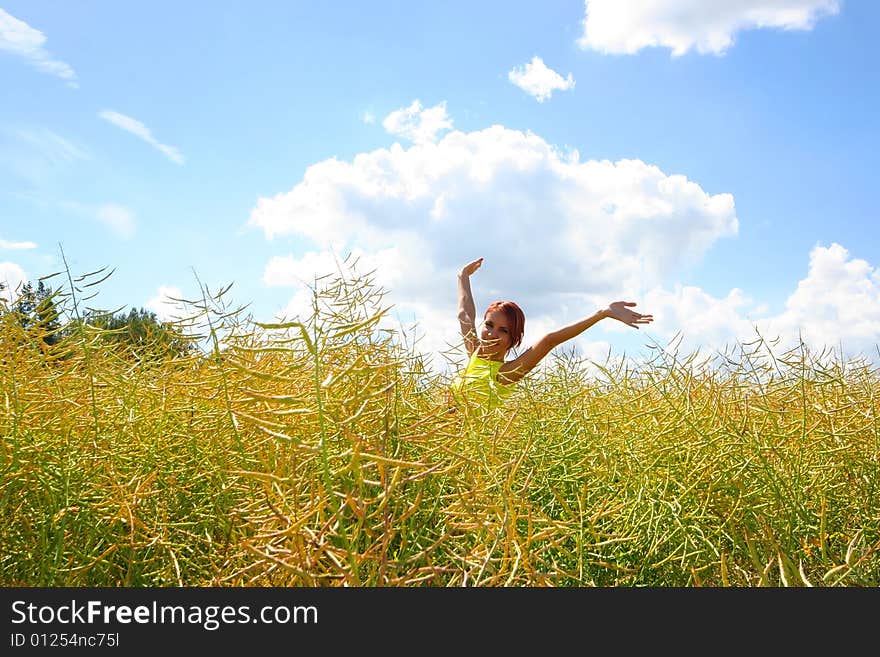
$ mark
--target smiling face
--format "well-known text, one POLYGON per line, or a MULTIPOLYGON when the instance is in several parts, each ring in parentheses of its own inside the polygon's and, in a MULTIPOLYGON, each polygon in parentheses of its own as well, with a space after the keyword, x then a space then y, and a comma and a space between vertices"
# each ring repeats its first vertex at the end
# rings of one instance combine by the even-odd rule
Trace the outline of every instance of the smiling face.
POLYGON ((489 360, 503 360, 512 343, 510 323, 505 312, 500 310, 488 310, 481 325, 480 336, 479 355, 489 360))

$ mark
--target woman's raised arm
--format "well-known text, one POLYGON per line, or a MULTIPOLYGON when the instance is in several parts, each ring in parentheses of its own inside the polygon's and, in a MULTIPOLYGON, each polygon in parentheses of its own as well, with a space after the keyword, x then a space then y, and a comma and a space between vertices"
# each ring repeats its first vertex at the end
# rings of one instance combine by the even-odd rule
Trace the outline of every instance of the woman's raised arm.
POLYGON ((502 365, 497 376, 499 382, 503 384, 512 384, 519 380, 535 367, 551 350, 560 344, 575 337, 604 318, 613 318, 637 329, 639 324, 647 324, 653 321, 653 316, 648 314, 640 314, 628 308, 637 305, 633 302, 618 301, 611 304, 607 308, 577 322, 547 334, 541 338, 531 347, 517 358, 502 365))
POLYGON ((478 338, 476 332, 475 318, 476 312, 469 279, 472 274, 478 270, 484 258, 480 258, 464 266, 458 275, 458 317, 461 333, 464 339, 467 352, 470 356, 478 347, 478 338))

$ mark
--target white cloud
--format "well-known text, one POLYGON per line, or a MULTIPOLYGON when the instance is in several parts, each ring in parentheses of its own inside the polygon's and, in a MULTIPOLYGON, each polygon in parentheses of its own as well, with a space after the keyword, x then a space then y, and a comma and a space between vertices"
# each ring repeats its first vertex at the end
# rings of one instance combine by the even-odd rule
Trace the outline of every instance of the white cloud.
POLYGON ((694 48, 701 53, 723 54, 734 42, 736 33, 743 30, 763 28, 774 28, 786 30, 810 30, 821 17, 838 13, 841 3, 837 0, 699 0, 585 0, 584 32, 578 42, 579 46, 610 54, 633 54, 646 47, 663 47, 671 49, 673 56, 680 56, 694 48))
POLYGON ((383 121, 383 127, 391 134, 402 137, 418 144, 422 143, 435 142, 439 133, 452 129, 452 121, 446 112, 446 105, 445 101, 424 110, 418 98, 409 107, 391 112, 383 121))
POLYGON ((645 293, 640 302, 644 312, 652 314, 655 318, 649 329, 651 334, 663 336, 668 339, 680 332, 682 336, 681 343, 686 352, 700 348, 719 349, 740 339, 751 339, 755 337, 754 326, 750 314, 753 310, 753 301, 741 290, 734 288, 724 298, 716 298, 698 287, 675 285, 672 291, 657 287, 645 293))
POLYGON ((671 292, 656 288, 645 294, 643 306, 656 317, 650 332, 670 337, 681 330, 683 352, 689 352, 699 348, 722 351, 728 346, 754 341, 759 334, 769 341, 779 341, 775 348, 779 353, 796 346, 802 341, 817 354, 826 348, 838 350, 842 347, 845 354, 877 357, 876 348, 880 343, 880 272, 864 260, 852 258, 844 247, 834 242, 830 247, 816 246, 810 254, 808 272, 787 300, 784 310, 774 315, 767 313, 766 307, 758 306, 740 290, 734 288, 725 298, 715 298, 699 288, 678 286, 671 292))
MULTIPOLYGON (((405 333, 410 343, 417 340, 420 351, 430 357, 436 366, 441 366, 439 353, 454 347, 457 341, 452 333, 440 327, 448 329, 450 315, 448 309, 438 305, 426 292, 431 286, 419 272, 426 267, 420 253, 406 246, 392 247, 371 253, 355 248, 350 251, 348 261, 335 250, 308 251, 299 258, 290 255, 271 258, 264 271, 263 282, 269 286, 294 288, 293 294, 276 316, 287 321, 306 319, 313 312, 313 295, 311 288, 315 286, 317 277, 343 275, 347 277, 369 275, 377 289, 390 294, 396 304, 380 323, 380 328, 405 333), (417 321, 419 331, 414 333, 412 324, 417 321), (441 328, 426 332, 425 327, 441 328)), ((383 305, 388 306, 391 300, 386 297, 383 305)))
POLYGON ((290 255, 282 257, 278 256, 271 258, 264 269, 263 283, 271 287, 285 287, 294 288, 294 293, 285 306, 278 314, 279 317, 289 321, 306 319, 312 312, 313 302, 312 287, 319 283, 316 278, 351 271, 343 264, 343 258, 328 250, 317 252, 311 250, 298 259, 290 255))
POLYGON ((21 241, 17 242, 0 239, 0 249, 11 250, 20 250, 33 249, 37 248, 37 244, 29 241, 21 241))
POLYGON ((553 91, 558 89, 562 91, 574 88, 575 82, 570 72, 566 79, 545 65, 541 58, 534 56, 531 61, 521 68, 515 68, 508 73, 508 79, 514 84, 541 102, 550 98, 553 91))
MULTIPOLYGON (((264 284, 295 289, 282 315, 289 318, 310 312, 311 296, 306 286, 317 276, 336 272, 343 252, 358 258, 360 272, 375 271, 375 282, 388 291, 400 322, 418 321, 419 351, 435 356, 460 343, 455 315, 455 274, 464 262, 483 255, 485 264, 471 281, 480 311, 493 299, 513 298, 527 314, 525 347, 546 331, 574 321, 614 299, 636 300, 639 311, 654 314, 654 323, 639 332, 646 339, 669 340, 680 333, 682 349, 707 354, 756 339, 756 329, 767 339, 780 338, 779 349, 795 346, 801 337, 815 350, 843 345, 848 354, 871 353, 880 339, 880 272, 864 260, 852 258, 841 245, 818 246, 811 252, 809 268, 781 312, 774 314, 740 288, 718 298, 697 287, 673 283, 683 265, 699 260, 718 239, 737 235, 738 223, 731 194, 707 194, 697 183, 637 160, 581 162, 576 154, 563 154, 536 135, 494 126, 474 133, 450 132, 441 141, 360 153, 350 163, 332 159, 314 164, 291 191, 258 201, 248 222, 271 238, 286 234, 304 238, 317 248, 270 259, 264 273, 264 284)), ((587 357, 603 363, 612 343, 592 330, 571 343, 587 357)), ((614 322, 602 322, 602 329, 627 340, 633 330, 614 322)))
POLYGON ((369 111, 365 111, 362 115, 362 119, 363 123, 368 124, 375 124, 376 117, 369 111))
POLYGON ((156 294, 144 304, 145 308, 155 313, 159 320, 165 322, 172 321, 185 316, 186 311, 182 303, 176 300, 184 298, 180 289, 176 287, 163 285, 158 288, 156 294))
POLYGON ((376 269, 378 280, 402 314, 416 317, 435 348, 456 340, 455 275, 462 264, 481 255, 487 260, 473 282, 479 306, 499 298, 514 298, 528 314, 526 341, 537 336, 534 330, 581 318, 586 307, 592 312, 598 303, 633 295, 674 275, 683 265, 698 260, 716 240, 735 235, 739 227, 731 194, 710 194, 682 175, 667 175, 658 168, 637 160, 580 162, 576 153, 564 154, 536 135, 495 126, 472 133, 453 131, 438 141, 360 153, 350 162, 331 159, 313 164, 291 191, 259 200, 249 219, 249 225, 263 230, 267 238, 293 234, 313 244, 309 253, 272 259, 265 270, 264 283, 279 285, 333 271, 332 253, 358 252, 365 268, 376 269))
POLYGON ((335 271, 340 267, 340 259, 334 257, 330 251, 317 252, 309 251, 302 258, 296 259, 291 256, 281 257, 277 256, 270 259, 264 271, 263 282, 269 287, 286 287, 309 286, 315 284, 315 276, 335 271))
POLYGON ((8 261, 0 262, 0 284, 3 284, 4 288, 0 293, 0 297, 3 301, 0 304, 13 302, 21 288, 29 279, 22 267, 16 263, 8 261))
POLYGON ((846 249, 834 242, 830 247, 816 246, 811 253, 807 277, 799 282, 796 290, 788 299, 783 313, 767 322, 767 331, 780 333, 789 343, 796 343, 799 331, 808 343, 837 347, 839 342, 855 350, 871 350, 880 343, 880 272, 864 260, 852 258, 846 249))
MULTIPOLYGON (((439 140, 360 153, 350 162, 331 159, 313 164, 291 191, 259 200, 247 223, 264 231, 265 237, 296 236, 313 245, 303 253, 273 257, 265 266, 264 284, 294 289, 281 315, 290 318, 310 312, 311 296, 307 286, 318 276, 337 272, 343 253, 358 259, 358 272, 371 271, 397 312, 386 324, 418 322, 419 351, 436 355, 460 343, 455 315, 455 274, 462 264, 481 255, 486 261, 471 283, 480 310, 494 299, 514 299, 526 310, 525 347, 544 332, 576 320, 614 299, 636 300, 639 311, 654 314, 655 322, 638 333, 646 339, 669 340, 681 332, 684 348, 706 352, 754 340, 756 328, 765 338, 781 338, 783 346, 796 346, 800 336, 815 349, 843 344, 849 353, 870 352, 880 337, 880 273, 866 261, 852 258, 840 244, 813 249, 808 270, 781 312, 774 314, 740 288, 718 298, 699 288, 674 283, 684 265, 698 261, 718 239, 735 236, 739 227, 731 194, 709 194, 695 182, 638 160, 580 160, 577 153, 563 153, 535 135, 496 126, 469 133, 453 131, 439 140)), ((592 330, 573 342, 585 356, 604 363, 611 343, 592 330)), ((613 321, 600 325, 609 335, 632 336, 634 331, 613 321)))
POLYGON ((0 51, 5 51, 24 58, 40 71, 60 78, 73 88, 77 87, 77 77, 75 71, 65 62, 54 59, 48 51, 42 48, 47 39, 44 34, 6 12, 0 8, 0 51))
POLYGON ((185 161, 183 156, 177 148, 160 143, 153 136, 150 130, 141 122, 135 119, 114 111, 106 110, 99 113, 99 117, 120 128, 137 136, 164 154, 170 160, 179 165, 183 165, 185 161))

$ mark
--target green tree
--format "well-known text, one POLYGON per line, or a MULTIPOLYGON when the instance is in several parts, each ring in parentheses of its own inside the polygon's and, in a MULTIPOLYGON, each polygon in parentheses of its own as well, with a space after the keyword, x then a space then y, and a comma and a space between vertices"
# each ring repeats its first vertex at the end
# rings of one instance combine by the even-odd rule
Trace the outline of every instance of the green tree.
POLYGON ((37 288, 30 282, 24 285, 18 298, 11 306, 12 310, 25 332, 32 334, 48 346, 56 345, 62 338, 60 315, 57 303, 58 291, 53 290, 43 282, 39 281, 37 288))
POLYGON ((133 355, 139 360, 186 356, 193 351, 192 342, 174 330, 170 324, 161 322, 154 313, 143 308, 133 308, 127 313, 123 311, 114 314, 103 311, 89 311, 82 320, 91 326, 101 329, 101 341, 120 347, 133 355))

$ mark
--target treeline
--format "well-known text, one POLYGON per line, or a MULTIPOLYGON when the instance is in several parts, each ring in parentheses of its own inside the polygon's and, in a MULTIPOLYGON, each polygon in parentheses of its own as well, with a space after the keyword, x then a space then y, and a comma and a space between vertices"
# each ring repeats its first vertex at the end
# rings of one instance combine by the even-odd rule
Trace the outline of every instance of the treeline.
POLYGON ((16 298, 9 294, 4 284, 0 283, 0 315, 4 325, 8 322, 20 326, 23 340, 44 350, 51 349, 67 340, 81 337, 87 330, 99 342, 137 360, 148 360, 190 355, 196 348, 191 340, 177 332, 170 323, 160 321, 155 313, 144 308, 131 308, 130 312, 88 309, 80 316, 69 317, 63 310, 64 295, 40 280, 35 288, 31 281, 24 285, 16 298))

